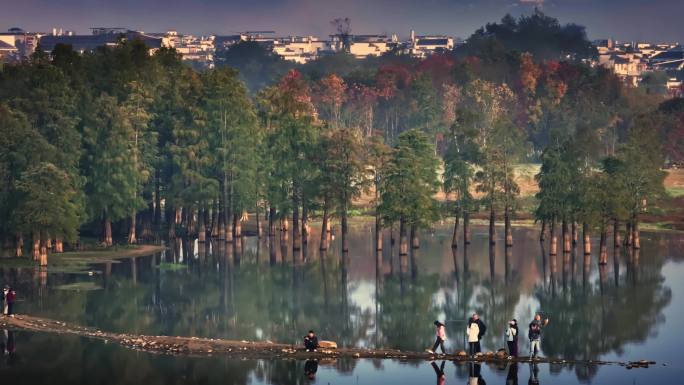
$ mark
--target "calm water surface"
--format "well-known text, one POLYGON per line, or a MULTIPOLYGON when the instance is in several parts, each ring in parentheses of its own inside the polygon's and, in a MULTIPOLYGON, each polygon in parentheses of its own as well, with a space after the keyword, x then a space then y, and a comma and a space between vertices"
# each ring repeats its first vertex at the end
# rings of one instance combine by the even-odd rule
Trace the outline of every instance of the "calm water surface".
MULTIPOLYGON (((340 255, 337 243, 328 253, 320 254, 315 233, 308 248, 295 254, 287 243, 245 237, 241 248, 217 243, 174 242, 170 250, 153 256, 92 266, 89 273, 52 272, 42 276, 31 269, 1 269, 1 281, 16 285, 19 295, 18 311, 77 323, 111 331, 298 342, 307 329, 315 328, 324 339, 332 339, 345 346, 383 347, 422 350, 432 344, 434 319, 446 320, 449 350, 464 348, 465 317, 477 310, 489 327, 482 348, 493 351, 503 346, 503 329, 507 320, 514 317, 526 325, 535 311, 543 311, 551 320, 542 342, 543 355, 570 359, 655 360, 658 366, 630 371, 618 366, 564 365, 473 366, 445 363, 446 383, 465 384, 477 376, 486 383, 620 383, 680 383, 684 375, 684 263, 684 239, 681 235, 644 233, 640 252, 611 254, 607 266, 599 268, 596 254, 589 259, 577 252, 550 257, 539 242, 537 230, 522 228, 514 230, 516 245, 506 253, 502 240, 490 250, 484 227, 475 227, 471 246, 452 252, 450 229, 446 225, 421 236, 421 248, 402 258, 387 236, 384 250, 380 256, 373 251, 371 228, 360 224, 352 229, 349 255, 340 255)), ((160 356, 132 351, 110 344, 80 338, 10 331, 3 336, 4 357, 0 363, 0 376, 26 383, 46 383, 58 376, 70 383, 178 383, 291 384, 295 383, 348 384, 437 383, 434 367, 428 362, 404 363, 396 361, 344 360, 319 363, 315 381, 305 376, 306 361, 254 361, 160 356)), ((528 349, 523 337, 521 351, 528 349)))

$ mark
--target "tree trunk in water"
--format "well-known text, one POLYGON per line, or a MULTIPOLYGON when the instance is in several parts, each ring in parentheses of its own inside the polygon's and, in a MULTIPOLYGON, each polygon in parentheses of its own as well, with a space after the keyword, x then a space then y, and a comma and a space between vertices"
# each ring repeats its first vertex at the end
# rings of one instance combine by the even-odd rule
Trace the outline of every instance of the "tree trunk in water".
POLYGON ((38 261, 40 257, 40 237, 38 233, 34 232, 32 236, 33 249, 32 256, 34 260, 34 261, 38 261))
POLYGON ((590 255, 591 253, 591 241, 589 231, 589 226, 586 222, 584 223, 583 224, 583 243, 584 255, 590 255))
POLYGON ((219 217, 218 202, 216 202, 212 210, 211 236, 213 238, 218 238, 219 236, 219 217))
POLYGON ((322 223, 321 227, 320 242, 320 250, 328 250, 328 222, 329 221, 328 214, 327 197, 324 203, 322 223))
POLYGON ((573 220, 571 225, 572 239, 572 246, 576 246, 578 242, 578 234, 577 223, 573 220))
POLYGON ((304 203, 303 202, 302 210, 301 227, 302 227, 301 231, 302 235, 302 243, 304 244, 308 244, 309 232, 308 206, 304 203))
POLYGON ((281 231, 285 232, 289 232, 289 220, 287 217, 283 217, 281 221, 281 231))
POLYGON ((299 218, 299 209, 297 200, 295 199, 293 203, 293 212, 292 216, 293 222, 292 224, 293 228, 293 250, 301 250, 301 238, 299 218))
POLYGON ((458 246, 458 242, 459 232, 458 234, 459 226, 459 213, 457 212, 455 216, 454 223, 453 233, 452 238, 452 248, 457 248, 458 246))
POLYGON ((242 231, 240 214, 237 213, 233 214, 233 237, 236 241, 240 239, 242 236, 241 231, 241 229, 242 231))
POLYGON ((269 206, 268 220, 269 222, 269 237, 275 237, 276 233, 276 211, 275 207, 271 206, 269 206))
POLYGON ((109 217, 105 215, 104 224, 104 243, 106 247, 112 246, 113 242, 112 233, 111 221, 109 217))
POLYGON ((198 229, 198 242, 201 243, 205 243, 206 241, 206 210, 201 208, 198 212, 198 220, 199 224, 198 229))
POLYGON ((605 225, 605 223, 604 222, 601 226, 600 242, 599 249, 599 265, 603 265, 607 264, 608 255, 607 250, 607 229, 605 225))
POLYGON ((505 211, 505 247, 509 247, 513 246, 513 241, 512 230, 510 214, 510 208, 506 206, 505 211))
POLYGON ((262 224, 260 219, 260 215, 259 206, 258 203, 255 207, 255 216, 256 224, 257 236, 259 240, 263 237, 263 233, 262 224))
POLYGON ((225 214, 226 215, 225 222, 225 238, 226 242, 233 242, 234 238, 234 226, 233 224, 235 220, 231 207, 227 207, 225 214))
POLYGON ((545 236, 547 224, 545 219, 543 219, 541 225, 540 236, 539 238, 540 242, 546 241, 545 240, 545 236))
POLYGON ((465 210, 463 213, 463 223, 464 241, 464 245, 469 245, 471 242, 471 232, 469 220, 470 216, 469 215, 469 211, 465 210))
POLYGON ((128 244, 133 244, 137 243, 136 234, 136 214, 137 213, 133 212, 130 217, 129 228, 128 240, 128 244))
POLYGON ((382 225, 381 220, 376 208, 375 223, 375 236, 376 250, 379 251, 383 249, 383 244, 382 225))
POLYGON ((571 250, 571 234, 569 231, 568 223, 565 219, 562 221, 563 243, 563 252, 568 254, 571 250))
POLYGON ((55 253, 63 253, 63 240, 60 238, 56 238, 55 241, 55 253))
POLYGON ((225 215, 223 212, 219 212, 218 229, 218 238, 221 240, 225 240, 226 231, 225 224, 225 215))
POLYGON ((410 233, 411 239, 411 244, 413 249, 417 249, 420 247, 420 243, 417 232, 417 229, 415 225, 411 225, 410 233))
POLYGON ((626 228, 625 233, 625 238, 624 243, 625 241, 625 246, 629 247, 632 246, 632 240, 633 236, 632 229, 632 222, 628 220, 625 225, 626 228))
POLYGON ((620 223, 619 219, 614 219, 613 228, 613 238, 614 248, 619 248, 621 244, 620 229, 620 223))
POLYGON ((550 231, 550 255, 553 256, 557 255, 557 248, 558 238, 556 232, 556 224, 555 220, 551 220, 550 231))
POLYGON ((46 235, 42 234, 40 238, 40 255, 39 253, 40 266, 43 267, 47 266, 48 254, 48 241, 46 235))
POLYGON ((19 233, 15 235, 15 257, 22 257, 23 255, 23 245, 24 247, 23 234, 19 233))
POLYGON ((341 224, 342 240, 341 238, 342 244, 342 249, 343 253, 348 251, 348 223, 347 212, 346 208, 342 211, 341 224))
POLYGON ((408 244, 406 230, 405 222, 403 218, 400 221, 400 246, 399 251, 400 255, 407 255, 408 253, 408 244))
POLYGON ((490 208, 489 229, 489 244, 493 246, 496 242, 496 238, 495 240, 496 235, 495 228, 495 212, 493 207, 490 208))
POLYGON ((633 220, 632 229, 632 247, 635 249, 640 249, 640 238, 639 221, 637 216, 635 215, 633 220))

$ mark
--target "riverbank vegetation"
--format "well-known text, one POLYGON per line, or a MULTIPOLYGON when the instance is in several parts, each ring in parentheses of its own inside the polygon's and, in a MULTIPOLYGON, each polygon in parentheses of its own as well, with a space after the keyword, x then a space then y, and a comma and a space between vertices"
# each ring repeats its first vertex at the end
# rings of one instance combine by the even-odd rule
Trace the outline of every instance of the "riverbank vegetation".
POLYGON ((419 245, 417 231, 441 217, 455 217, 453 245, 458 246, 459 225, 468 244, 471 215, 482 211, 490 220, 490 243, 496 242, 495 221, 503 219, 506 246, 513 245, 511 220, 521 208, 519 180, 514 173, 520 163, 542 163, 534 181, 539 185, 533 214, 552 239, 551 252, 555 252, 557 235, 561 233, 564 251, 582 229, 583 236, 600 235, 602 254, 612 225, 615 246, 624 241, 638 249, 640 219, 664 197, 662 167, 684 160, 684 102, 624 85, 618 77, 604 69, 586 64, 594 53, 581 27, 561 26, 556 20, 539 12, 516 20, 508 17, 477 32, 461 48, 420 59, 394 53, 364 60, 352 60, 348 54, 332 55, 298 67, 283 62, 252 42, 239 44, 218 55, 217 63, 235 64, 239 70, 225 66, 200 72, 183 65, 173 49, 161 49, 150 55, 142 42, 131 41, 81 54, 61 45, 49 54, 38 51, 28 62, 3 66, 0 75, 0 233, 5 255, 29 255, 46 265, 48 251, 63 252, 64 244, 77 245, 79 234, 100 237, 103 246, 185 236, 197 237, 201 243, 212 237, 229 242, 242 236, 242 222, 255 217, 257 234, 292 236, 294 249, 308 242, 312 218, 322 220, 321 248, 327 247, 332 217, 341 221, 342 249, 346 249, 347 218, 355 201, 367 195, 376 220, 376 246, 381 247, 382 228, 399 227, 402 254, 419 245), (532 49, 522 43, 530 28, 542 36, 556 36, 532 49), (258 76, 247 59, 235 60, 237 54, 266 58, 259 68, 270 76, 258 76))

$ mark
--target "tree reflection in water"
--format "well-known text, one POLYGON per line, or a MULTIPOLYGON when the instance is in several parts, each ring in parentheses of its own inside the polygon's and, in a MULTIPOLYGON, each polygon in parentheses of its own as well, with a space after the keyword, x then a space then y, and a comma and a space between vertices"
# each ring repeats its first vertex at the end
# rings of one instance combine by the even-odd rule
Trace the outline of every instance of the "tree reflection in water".
MULTIPOLYGON (((186 335, 299 343, 304 331, 314 328, 322 338, 336 341, 343 346, 368 346, 422 350, 431 344, 433 337, 432 323, 436 318, 446 322, 449 349, 464 349, 465 320, 475 310, 490 327, 482 342, 485 351, 504 347, 503 329, 509 319, 517 317, 521 326, 521 350, 526 337, 526 325, 533 312, 541 309, 552 317, 542 342, 543 354, 571 359, 597 359, 608 353, 621 354, 626 343, 646 341, 663 321, 662 312, 673 296, 665 285, 662 270, 666 254, 682 259, 682 253, 666 235, 644 241, 642 250, 614 249, 613 264, 599 266, 595 256, 582 257, 577 247, 562 255, 550 256, 534 230, 515 229, 516 244, 511 248, 492 248, 476 227, 471 244, 452 249, 449 229, 438 229, 434 237, 423 237, 420 249, 412 249, 409 255, 400 256, 387 235, 382 253, 373 251, 372 231, 351 228, 349 253, 341 254, 336 240, 327 251, 319 252, 318 235, 312 234, 306 247, 293 253, 288 240, 273 236, 261 241, 246 236, 236 244, 214 241, 203 244, 178 238, 167 251, 155 256, 93 266, 101 275, 51 273, 46 280, 32 269, 0 269, 2 280, 16 286, 24 299, 19 311, 110 330, 153 334, 186 335), (61 290, 66 284, 94 282, 100 290, 61 290)), ((246 369, 271 382, 300 381, 304 363, 268 362, 246 369)), ((591 378, 598 369, 569 366, 579 378, 591 378)), ((352 371, 356 361, 336 362, 339 370, 352 371)))

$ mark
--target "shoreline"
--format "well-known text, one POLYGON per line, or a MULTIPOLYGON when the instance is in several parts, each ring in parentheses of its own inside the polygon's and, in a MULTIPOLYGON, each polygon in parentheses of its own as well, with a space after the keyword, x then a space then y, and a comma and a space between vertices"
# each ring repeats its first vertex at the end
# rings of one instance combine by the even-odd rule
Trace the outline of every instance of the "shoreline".
POLYGON ((544 363, 560 365, 582 364, 587 365, 618 365, 630 369, 639 367, 646 368, 657 363, 653 361, 642 360, 638 361, 567 360, 561 358, 541 357, 533 360, 528 357, 520 357, 509 359, 505 354, 489 352, 475 358, 468 357, 463 351, 449 354, 434 354, 426 352, 403 351, 392 349, 373 349, 355 348, 319 349, 315 352, 306 352, 301 346, 267 341, 244 341, 192 337, 156 336, 106 332, 97 329, 76 325, 72 325, 56 320, 25 315, 17 315, 13 317, 0 317, 0 327, 26 331, 72 335, 116 343, 130 349, 157 354, 205 357, 217 355, 240 359, 293 359, 298 360, 317 359, 321 360, 342 358, 361 359, 392 359, 404 361, 421 361, 444 360, 459 362, 503 363, 513 362, 521 363, 544 363))

